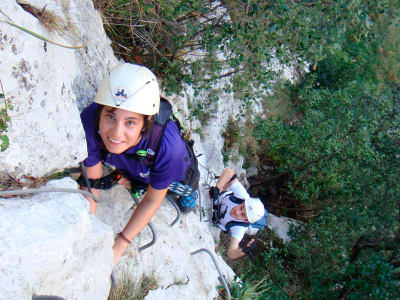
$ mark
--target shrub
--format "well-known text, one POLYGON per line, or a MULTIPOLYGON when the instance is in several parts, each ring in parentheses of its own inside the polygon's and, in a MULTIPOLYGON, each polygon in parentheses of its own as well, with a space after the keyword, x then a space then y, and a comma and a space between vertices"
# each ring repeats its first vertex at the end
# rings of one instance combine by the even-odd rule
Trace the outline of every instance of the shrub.
MULTIPOLYGON (((257 119, 254 135, 264 151, 260 153, 260 161, 273 162, 276 177, 287 177, 285 192, 287 196, 313 208, 316 203, 322 208, 315 217, 292 232, 293 240, 273 255, 269 255, 269 265, 282 266, 277 273, 265 265, 258 266, 272 276, 272 282, 276 284, 290 283, 282 287, 292 297, 308 299, 330 299, 343 297, 355 299, 383 299, 399 297, 399 291, 395 287, 398 282, 400 261, 398 255, 399 243, 399 201, 400 183, 399 144, 400 96, 397 78, 389 75, 386 57, 382 57, 381 52, 389 53, 400 36, 399 32, 392 29, 397 27, 389 22, 376 22, 369 30, 369 34, 359 39, 350 39, 342 48, 331 51, 298 84, 287 84, 285 95, 289 95, 297 116, 295 122, 277 116, 269 119, 257 119), (390 44, 383 42, 389 38, 387 34, 392 36, 390 44)), ((399 57, 390 56, 394 68, 398 68, 399 57)))

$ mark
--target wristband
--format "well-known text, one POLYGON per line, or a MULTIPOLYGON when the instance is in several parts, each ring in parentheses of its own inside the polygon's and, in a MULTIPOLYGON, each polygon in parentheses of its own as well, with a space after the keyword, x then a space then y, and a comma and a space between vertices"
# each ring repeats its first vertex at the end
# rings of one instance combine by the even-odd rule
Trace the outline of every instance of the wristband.
POLYGON ((121 232, 120 232, 116 235, 118 236, 122 239, 129 244, 132 242, 121 232))

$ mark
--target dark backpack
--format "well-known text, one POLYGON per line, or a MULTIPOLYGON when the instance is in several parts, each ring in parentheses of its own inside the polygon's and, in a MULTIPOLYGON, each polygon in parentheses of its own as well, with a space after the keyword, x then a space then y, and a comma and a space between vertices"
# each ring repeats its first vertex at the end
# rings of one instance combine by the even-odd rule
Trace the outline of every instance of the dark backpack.
MULTIPOLYGON (((245 222, 233 221, 228 222, 225 226, 226 231, 224 232, 229 232, 229 231, 233 226, 237 226, 248 227, 250 226, 257 229, 261 229, 265 227, 266 225, 267 217, 268 213, 267 209, 263 209, 265 210, 264 215, 261 219, 254 223, 245 222)), ((245 199, 241 199, 236 197, 232 193, 229 197, 230 201, 234 203, 239 205, 243 203, 245 199)), ((218 208, 219 210, 219 205, 218 208)), ((219 221, 218 219, 217 222, 219 221)))
POLYGON ((172 113, 172 106, 167 99, 160 97, 160 106, 159 113, 153 116, 153 127, 151 132, 145 149, 138 150, 134 158, 144 165, 151 167, 156 159, 164 134, 166 127, 169 122, 175 122, 180 132, 190 159, 190 163, 185 172, 185 178, 183 184, 186 185, 191 186, 194 190, 198 188, 200 173, 198 169, 198 161, 193 149, 194 141, 192 140, 188 140, 182 136, 182 127, 179 121, 172 113))

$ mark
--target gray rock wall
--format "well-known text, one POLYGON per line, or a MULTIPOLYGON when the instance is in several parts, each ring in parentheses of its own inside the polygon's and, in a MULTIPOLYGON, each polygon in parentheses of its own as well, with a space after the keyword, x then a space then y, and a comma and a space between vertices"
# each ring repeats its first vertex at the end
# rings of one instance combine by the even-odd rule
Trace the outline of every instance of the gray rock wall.
MULTIPOLYGON (((63 48, 40 40, 4 22, 0 22, 0 76, 7 102, 13 105, 14 109, 8 111, 11 118, 8 133, 10 145, 6 151, 0 153, 0 172, 5 172, 16 177, 26 175, 38 177, 75 165, 86 157, 86 147, 83 130, 80 122, 79 111, 94 97, 97 86, 106 70, 117 63, 104 31, 100 15, 94 10, 92 0, 76 1, 49 1, 37 0, 24 2, 36 8, 44 9, 58 17, 58 31, 50 31, 35 17, 26 11, 14 0, 3 0, 0 5, 0 21, 9 20, 6 15, 15 23, 56 42, 67 45, 87 45, 87 47, 76 49, 63 48)), ((0 108, 3 108, 3 101, 0 101, 0 108)))
MULTIPOLYGON (((210 231, 210 223, 204 221, 200 222, 200 212, 198 208, 193 212, 182 215, 178 223, 171 227, 170 224, 175 220, 177 212, 166 198, 161 206, 153 217, 152 222, 156 231, 156 244, 138 253, 138 248, 144 246, 152 240, 153 236, 148 226, 136 237, 114 268, 114 272, 117 282, 121 282, 124 277, 129 277, 134 282, 138 282, 143 276, 154 277, 158 285, 157 289, 151 291, 145 299, 185 299, 189 300, 196 299, 214 299, 218 294, 216 288, 220 284, 218 280, 219 275, 210 256, 202 252, 192 257, 190 253, 201 248, 206 248, 214 254, 225 277, 228 282, 233 281, 234 273, 230 268, 215 251, 216 246, 210 231)), ((117 186, 110 190, 102 192, 102 200, 97 213, 98 218, 113 228, 115 234, 121 231, 127 222, 136 206, 128 192, 121 186, 117 186)))
MULTIPOLYGON (((88 212, 88 202, 82 195, 65 193, 41 193, 32 197, 0 199, 0 299, 8 300, 13 299, 32 299, 32 295, 50 295, 62 297, 66 299, 107 299, 110 287, 110 277, 113 260, 113 236, 111 228, 104 224, 88 212)), ((45 187, 72 188, 77 189, 77 184, 71 179, 65 178, 61 180, 49 182, 45 187)))

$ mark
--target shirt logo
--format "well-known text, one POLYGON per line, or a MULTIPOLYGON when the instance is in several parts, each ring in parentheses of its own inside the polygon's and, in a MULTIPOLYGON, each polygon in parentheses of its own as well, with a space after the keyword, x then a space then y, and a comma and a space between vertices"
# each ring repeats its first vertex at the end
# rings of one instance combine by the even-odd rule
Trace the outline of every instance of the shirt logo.
POLYGON ((143 178, 148 178, 150 175, 150 170, 148 170, 147 173, 143 173, 139 172, 140 176, 143 178))

